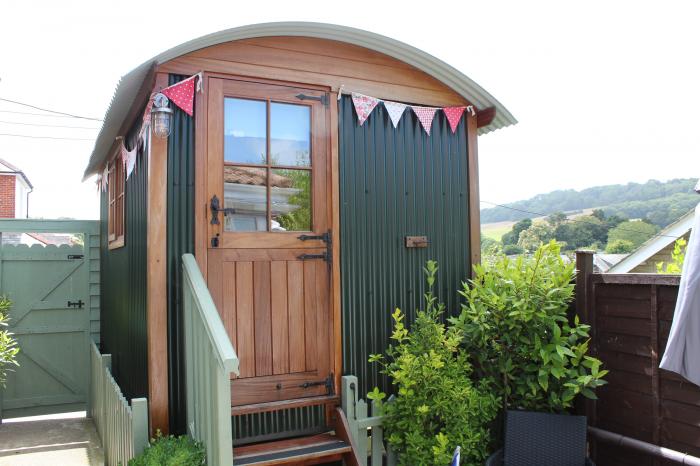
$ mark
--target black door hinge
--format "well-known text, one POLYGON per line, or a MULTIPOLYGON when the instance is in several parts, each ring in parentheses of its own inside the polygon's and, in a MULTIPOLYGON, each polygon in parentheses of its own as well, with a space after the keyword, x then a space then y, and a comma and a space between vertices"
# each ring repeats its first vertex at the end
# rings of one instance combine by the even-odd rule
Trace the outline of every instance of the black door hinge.
POLYGON ((334 393, 333 374, 331 373, 325 380, 310 382, 305 382, 297 387, 307 389, 311 387, 320 386, 325 386, 328 395, 333 395, 334 393))
POLYGON ((72 260, 83 259, 84 257, 84 255, 80 254, 70 254, 66 256, 68 260, 72 260))
POLYGON ((332 263, 333 252, 332 247, 332 237, 331 232, 330 230, 320 235, 303 234, 297 237, 300 241, 319 240, 323 241, 326 245, 326 252, 319 254, 303 254, 297 257, 301 260, 322 259, 330 264, 332 263))
POLYGON ((80 309, 82 309, 85 303, 81 300, 79 300, 75 302, 69 301, 67 303, 67 307, 76 307, 80 309))
POLYGON ((328 107, 330 102, 330 98, 328 93, 326 93, 321 96, 312 96, 301 93, 296 95, 297 98, 301 100, 310 100, 319 101, 326 107, 328 107))

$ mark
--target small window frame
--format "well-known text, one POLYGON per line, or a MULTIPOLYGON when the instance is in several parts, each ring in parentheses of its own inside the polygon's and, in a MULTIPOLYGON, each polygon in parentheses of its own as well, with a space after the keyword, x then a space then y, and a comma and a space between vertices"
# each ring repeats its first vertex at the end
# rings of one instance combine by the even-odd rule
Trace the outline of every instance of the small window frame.
POLYGON ((124 246, 125 242, 125 170, 121 159, 118 152, 108 164, 107 195, 108 227, 108 247, 110 250, 119 248, 124 246))

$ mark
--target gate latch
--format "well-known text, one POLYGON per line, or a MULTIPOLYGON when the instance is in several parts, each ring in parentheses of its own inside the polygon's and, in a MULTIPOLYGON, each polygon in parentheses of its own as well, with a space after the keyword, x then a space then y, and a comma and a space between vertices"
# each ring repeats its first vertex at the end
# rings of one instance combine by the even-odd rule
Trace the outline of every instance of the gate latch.
POLYGON ((331 373, 325 380, 310 382, 305 382, 297 386, 300 388, 307 389, 311 387, 320 386, 325 386, 328 395, 332 395, 334 390, 333 385, 333 374, 331 373))
POLYGON ((69 301, 67 303, 67 307, 76 307, 80 309, 82 309, 85 303, 81 300, 79 300, 75 302, 69 301))

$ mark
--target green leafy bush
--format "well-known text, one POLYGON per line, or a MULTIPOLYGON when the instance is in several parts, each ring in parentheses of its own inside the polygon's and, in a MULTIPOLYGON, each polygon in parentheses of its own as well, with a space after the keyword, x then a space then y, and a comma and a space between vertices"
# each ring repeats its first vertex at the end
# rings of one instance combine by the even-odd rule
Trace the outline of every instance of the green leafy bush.
POLYGON ((574 263, 566 264, 561 258, 559 245, 553 241, 538 248, 532 257, 518 257, 514 261, 504 256, 487 269, 476 265, 474 279, 464 284, 461 294, 467 299, 458 318, 449 319, 463 336, 463 346, 474 369, 473 377, 476 381, 482 378, 494 381, 493 393, 500 397, 505 408, 518 408, 539 411, 561 412, 571 407, 577 393, 595 399, 594 389, 605 383, 601 378, 609 371, 601 370, 601 361, 588 355, 589 326, 579 322, 577 317, 571 325, 567 314, 573 295, 574 263))
POLYGON ((682 237, 674 242, 674 249, 671 255, 673 260, 669 263, 660 262, 656 263, 657 274, 681 274, 685 257, 687 241, 682 237))
POLYGON ((8 324, 8 313, 13 303, 5 296, 0 296, 0 387, 4 387, 7 379, 7 372, 12 370, 10 366, 19 366, 16 357, 19 352, 19 348, 16 341, 12 336, 13 334, 7 330, 8 324))
POLYGON ((399 465, 409 466, 449 464, 454 447, 462 446, 462 465, 482 464, 490 449, 490 433, 488 427, 498 413, 499 401, 492 393, 487 379, 474 383, 470 378, 472 370, 466 353, 459 348, 464 335, 458 328, 445 326, 438 320, 445 306, 438 303, 432 292, 438 265, 430 260, 425 269, 429 290, 425 297, 427 309, 418 312, 416 320, 409 330, 405 327, 403 314, 398 308, 392 315, 394 321, 393 342, 385 355, 372 355, 369 361, 381 364, 384 372, 390 376, 397 392, 396 398, 389 402, 381 403, 386 395, 376 388, 367 397, 378 402, 386 417, 384 423, 389 443, 399 454, 399 465))
POLYGON ((200 466, 205 464, 206 455, 204 447, 201 443, 194 440, 188 436, 163 436, 161 432, 157 430, 156 437, 151 439, 148 447, 138 456, 129 460, 128 466, 200 466))

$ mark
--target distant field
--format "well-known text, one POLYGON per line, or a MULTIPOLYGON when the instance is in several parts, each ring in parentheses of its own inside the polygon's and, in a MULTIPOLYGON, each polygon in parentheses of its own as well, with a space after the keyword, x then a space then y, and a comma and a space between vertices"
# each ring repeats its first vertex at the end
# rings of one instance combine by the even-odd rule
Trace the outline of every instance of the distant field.
POLYGON ((482 224, 481 227, 481 233, 482 237, 485 237, 500 241, 502 236, 506 233, 511 230, 513 225, 516 222, 496 222, 498 223, 482 224))
MULTIPOLYGON (((485 237, 500 241, 503 235, 511 230, 513 226, 516 222, 510 221, 500 222, 481 224, 481 233, 482 237, 485 237)), ((589 208, 579 211, 566 213, 569 219, 574 219, 578 217, 591 214, 595 208, 589 208)), ((532 220, 536 222, 544 221, 547 217, 537 217, 532 220)))

